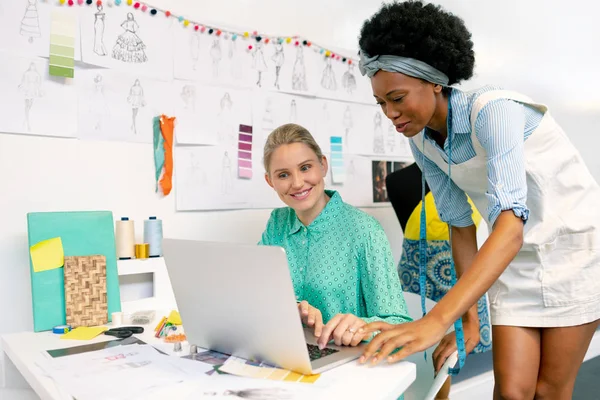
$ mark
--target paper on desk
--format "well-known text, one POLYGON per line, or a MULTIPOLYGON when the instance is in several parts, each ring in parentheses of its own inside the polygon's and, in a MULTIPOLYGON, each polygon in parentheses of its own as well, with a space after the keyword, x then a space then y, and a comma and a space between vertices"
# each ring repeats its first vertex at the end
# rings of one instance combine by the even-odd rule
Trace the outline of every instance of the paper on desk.
POLYGON ((271 366, 263 363, 250 361, 242 358, 231 356, 227 360, 220 368, 220 371, 239 376, 278 381, 293 382, 313 384, 320 378, 320 374, 310 375, 304 375, 291 371, 271 366))
POLYGON ((40 272, 60 268, 64 266, 64 254, 62 242, 60 237, 48 239, 37 243, 29 248, 34 272, 40 272))
POLYGON ((61 339, 78 340, 91 340, 104 332, 109 329, 103 326, 95 327, 86 327, 82 326, 76 328, 71 331, 60 336, 61 339))
POLYGON ((151 391, 203 377, 193 362, 163 355, 148 345, 129 345, 110 348, 102 350, 57 358, 49 358, 39 361, 38 365, 65 391, 78 400, 121 400, 144 399, 151 391))

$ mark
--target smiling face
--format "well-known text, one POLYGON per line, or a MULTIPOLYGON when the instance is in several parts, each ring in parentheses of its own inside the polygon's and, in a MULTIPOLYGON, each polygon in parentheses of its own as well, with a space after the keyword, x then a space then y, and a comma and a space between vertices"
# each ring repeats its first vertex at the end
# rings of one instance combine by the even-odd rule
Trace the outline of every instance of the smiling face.
POLYGON ((380 70, 371 79, 373 93, 384 114, 392 121, 397 131, 407 137, 414 137, 426 127, 445 134, 445 123, 447 112, 447 100, 442 92, 442 87, 428 82, 399 73, 380 70))
POLYGON ((305 225, 309 225, 325 207, 327 200, 324 190, 324 180, 328 168, 327 159, 323 156, 321 160, 314 151, 305 143, 282 144, 275 149, 271 155, 268 171, 265 175, 266 181, 276 192, 282 201, 288 206, 294 209, 299 218, 305 225))

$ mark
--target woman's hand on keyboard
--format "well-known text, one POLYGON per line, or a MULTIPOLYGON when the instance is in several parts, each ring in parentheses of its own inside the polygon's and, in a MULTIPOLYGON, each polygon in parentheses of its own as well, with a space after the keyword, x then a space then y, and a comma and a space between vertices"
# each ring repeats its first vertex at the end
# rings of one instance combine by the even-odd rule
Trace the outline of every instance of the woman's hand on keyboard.
POLYGON ((316 337, 320 337, 322 332, 323 326, 323 322, 322 315, 319 309, 312 306, 305 300, 298 303, 298 308, 302 322, 305 326, 310 327, 314 327, 314 334, 316 337))
POLYGON ((359 332, 360 328, 367 324, 366 322, 353 314, 337 314, 324 327, 321 336, 317 342, 321 349, 325 347, 329 341, 333 339, 336 345, 356 346, 361 342, 366 335, 359 332))

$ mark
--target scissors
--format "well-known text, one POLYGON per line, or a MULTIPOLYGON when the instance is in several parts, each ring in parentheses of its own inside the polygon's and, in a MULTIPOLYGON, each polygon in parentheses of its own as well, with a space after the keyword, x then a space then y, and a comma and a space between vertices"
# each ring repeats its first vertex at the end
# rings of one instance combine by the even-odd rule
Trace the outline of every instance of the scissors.
POLYGON ((130 338, 133 334, 139 334, 144 332, 144 328, 137 326, 126 326, 124 327, 112 328, 104 332, 105 336, 106 335, 114 336, 120 339, 130 338))

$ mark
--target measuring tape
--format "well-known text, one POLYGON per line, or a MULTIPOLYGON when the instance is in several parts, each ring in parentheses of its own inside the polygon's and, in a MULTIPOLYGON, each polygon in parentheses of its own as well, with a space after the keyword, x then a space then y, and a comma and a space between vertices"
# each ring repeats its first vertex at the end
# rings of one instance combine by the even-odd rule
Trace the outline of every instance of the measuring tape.
MULTIPOLYGON (((426 270, 427 266, 426 255, 427 243, 426 228, 425 194, 426 190, 425 167, 425 132, 423 132, 422 161, 423 170, 422 179, 422 192, 419 243, 419 280, 421 303, 423 318, 426 314, 426 270)), ((454 322, 454 328, 458 353, 458 367, 453 367, 449 368, 449 375, 457 375, 464 365, 466 358, 466 354, 463 325, 461 316, 454 322)), ((448 138, 449 142, 448 157, 448 174, 449 184, 451 181, 451 156, 452 152, 451 131, 452 110, 449 102, 447 119, 448 123, 448 138)), ((454 263, 452 248, 452 227, 448 223, 450 245, 451 279, 451 288, 455 285, 457 280, 454 263)), ((426 361, 426 352, 424 352, 424 357, 426 361)))

